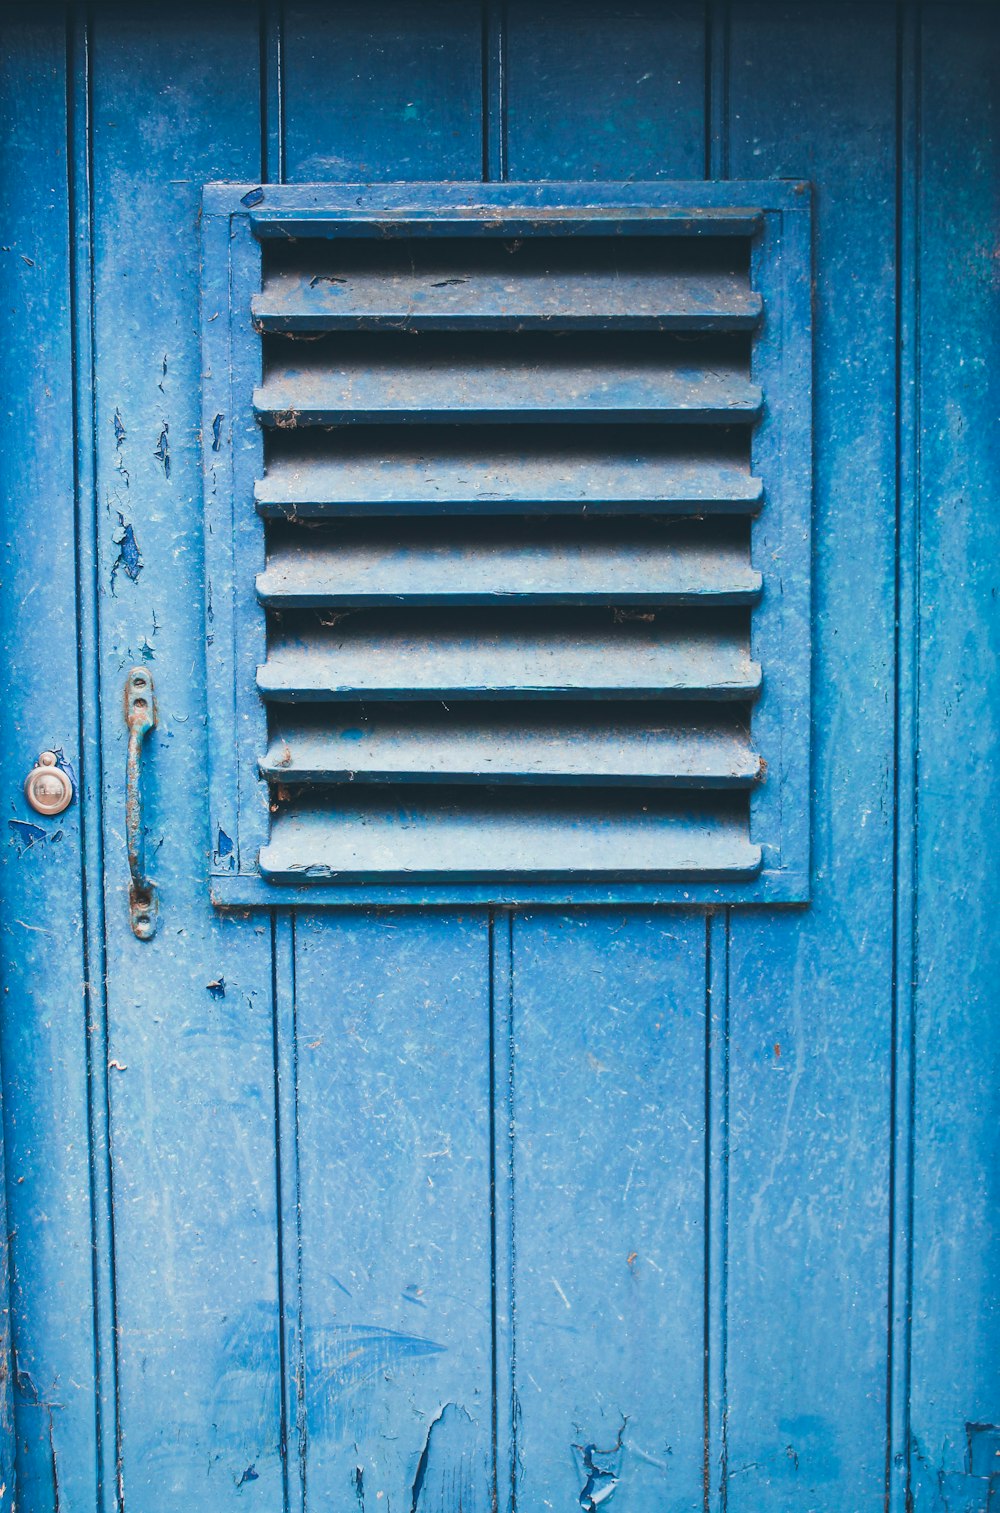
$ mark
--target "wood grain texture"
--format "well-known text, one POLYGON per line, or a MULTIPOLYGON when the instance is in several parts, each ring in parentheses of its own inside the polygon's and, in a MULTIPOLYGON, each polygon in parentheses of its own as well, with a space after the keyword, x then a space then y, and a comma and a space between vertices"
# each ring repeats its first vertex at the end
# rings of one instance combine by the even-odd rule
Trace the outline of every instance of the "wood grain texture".
POLYGON ((489 611, 465 611, 458 617, 414 620, 402 612, 392 620, 383 613, 374 625, 361 619, 330 627, 315 622, 289 629, 272 643, 267 662, 258 669, 257 686, 266 699, 290 703, 364 699, 373 702, 419 699, 600 699, 616 698, 751 700, 760 684, 761 667, 750 660, 745 623, 732 611, 729 620, 719 613, 706 625, 662 613, 653 625, 637 622, 616 623, 611 612, 601 621, 524 615, 519 622, 509 614, 500 619, 489 611))
POLYGON ((260 851, 260 875, 273 884, 315 881, 348 884, 391 882, 481 882, 500 872, 513 882, 630 879, 652 882, 661 877, 697 880, 754 877, 760 866, 760 849, 749 841, 745 804, 705 795, 604 794, 582 799, 572 790, 484 795, 476 791, 441 797, 440 790, 418 788, 381 794, 361 793, 283 806, 273 821, 269 843, 260 851))
POLYGON ((762 402, 761 390, 750 382, 742 352, 708 343, 701 352, 690 341, 673 350, 663 338, 650 344, 637 337, 626 343, 609 336, 600 345, 568 336, 554 350, 548 342, 494 337, 424 338, 417 350, 412 340, 387 336, 375 341, 341 338, 332 349, 313 343, 289 353, 287 342, 274 350, 261 387, 254 392, 254 413, 263 424, 295 429, 304 426, 384 423, 407 424, 620 423, 624 422, 706 424, 747 423, 758 417, 762 402))
POLYGON ((567 710, 496 707, 488 714, 478 709, 410 706, 404 713, 357 709, 332 722, 326 710, 310 721, 303 710, 277 724, 262 767, 273 782, 434 782, 545 783, 589 785, 744 786, 759 776, 760 758, 753 750, 746 725, 738 717, 706 719, 704 707, 671 709, 651 724, 647 712, 618 705, 610 718, 598 707, 579 706, 567 710))
POLYGON ((373 455, 368 439, 346 432, 335 447, 309 451, 305 440, 295 436, 293 446, 274 451, 265 477, 255 484, 256 507, 266 517, 334 518, 353 515, 512 514, 541 503, 549 514, 651 514, 750 513, 759 508, 764 488, 737 449, 720 446, 717 438, 684 431, 676 434, 607 429, 598 448, 575 428, 575 436, 559 429, 528 433, 514 445, 495 429, 484 434, 462 428, 454 435, 381 431, 378 455, 373 455))
POLYGON ((444 1513, 459 1506, 480 1513, 490 1509, 492 1480, 491 1167, 490 1019, 487 921, 480 916, 352 913, 338 919, 305 915, 296 928, 296 1015, 306 1430, 308 1435, 308 1496, 315 1504, 414 1507, 444 1513))
POLYGON ((285 333, 363 329, 423 330, 751 330, 761 317, 761 296, 751 290, 748 276, 711 257, 710 249, 683 247, 679 257, 660 245, 634 241, 595 243, 548 239, 544 242, 443 244, 411 242, 404 248, 367 243, 332 244, 338 256, 298 257, 290 267, 280 265, 265 277, 261 293, 253 298, 253 315, 261 331, 285 333))
POLYGON ((108 8, 96 14, 91 43, 97 490, 100 503, 97 573, 103 720, 110 1110, 114 1184, 122 1474, 125 1499, 149 1508, 237 1506, 249 1488, 278 1499, 282 1482, 271 943, 265 922, 217 916, 206 899, 205 681, 199 584, 203 579, 199 449, 201 356, 198 332, 200 185, 206 178, 259 172, 260 122, 257 19, 237 3, 218 6, 207 29, 203 10, 190 3, 156 15, 108 8), (147 662, 156 682, 160 722, 146 749, 148 856, 161 894, 160 930, 153 942, 137 942, 126 917, 123 823, 124 738, 120 680, 132 662, 147 662))
POLYGON ((704 525, 644 528, 619 523, 611 532, 597 523, 562 528, 531 521, 493 530, 462 525, 353 529, 341 525, 334 534, 313 529, 280 535, 272 531, 267 570, 256 579, 260 602, 275 608, 464 605, 702 605, 706 607, 753 603, 760 595, 761 575, 750 567, 747 530, 705 530, 704 525))
POLYGON ((417 12, 406 0, 374 0, 361 11, 333 10, 312 0, 295 0, 284 7, 283 73, 287 176, 291 182, 337 181, 357 182, 478 179, 481 162, 481 16, 478 8, 445 0, 427 0, 417 12))
MULTIPOLYGON (((14 1367, 2 1390, 17 1412, 16 1438, 6 1420, 0 1438, 0 1507, 98 1506, 102 1447, 96 1422, 101 1394, 94 1314, 96 1303, 92 1261, 100 1217, 92 1210, 89 1141, 88 1015, 101 1016, 100 989, 85 1003, 88 962, 80 921, 84 904, 79 692, 77 658, 74 408, 74 315, 69 275, 70 213, 66 141, 67 40, 64 7, 45 4, 2 18, 0 134, 4 163, 3 288, 0 322, 5 353, 0 385, 9 443, 1 452, 0 641, 5 649, 7 694, 0 702, 0 760, 5 798, 0 909, 3 990, 1 1015, 7 1204, 3 1249, 9 1239, 9 1336, 1 1365, 14 1367), (74 779, 76 800, 61 816, 46 819, 29 808, 21 789, 26 775, 43 749, 53 749, 74 779)), ((113 1444, 113 1362, 105 1361, 103 1387, 108 1390, 113 1444)))
POLYGON ((705 1062, 705 932, 703 919, 688 915, 561 917, 543 913, 517 917, 513 937, 513 1199, 519 1495, 522 1505, 596 1507, 611 1497, 639 1513, 700 1503, 702 1430, 705 1062))
MULTIPOLYGON (((788 8, 756 3, 732 8, 728 104, 730 172, 808 176, 817 184, 815 266, 816 416, 814 509, 819 554, 815 584, 814 903, 805 915, 732 916, 730 967, 730 1117, 727 1459, 730 1511, 832 1506, 879 1510, 884 1499, 893 888, 892 840, 895 470, 895 12, 882 6, 788 8)), ((768 527, 762 523, 753 550, 763 549, 768 527)))
POLYGON ((1000 734, 1000 620, 997 613, 1000 548, 993 490, 1000 454, 995 337, 1000 315, 994 241, 1000 162, 1000 130, 994 81, 1000 61, 1000 27, 979 6, 926 6, 920 38, 917 83, 921 151, 916 203, 920 231, 915 296, 919 319, 916 373, 919 383, 916 521, 919 534, 918 661, 913 669, 918 713, 915 958, 913 1003, 914 1073, 912 1364, 912 1478, 914 1506, 922 1513, 950 1504, 983 1507, 1000 1467, 1000 1254, 996 1243, 1000 1200, 1000 1071, 996 1025, 998 950, 994 921, 997 874, 992 859, 997 851, 996 756, 1000 734))

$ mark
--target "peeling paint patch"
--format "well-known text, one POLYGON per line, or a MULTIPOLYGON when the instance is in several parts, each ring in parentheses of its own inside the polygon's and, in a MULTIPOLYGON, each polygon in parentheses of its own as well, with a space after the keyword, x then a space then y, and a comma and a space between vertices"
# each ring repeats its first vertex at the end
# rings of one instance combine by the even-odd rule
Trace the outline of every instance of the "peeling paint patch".
POLYGON ((235 867, 234 845, 232 838, 219 826, 217 834, 217 842, 215 852, 215 859, 217 863, 228 862, 230 869, 235 867))
POLYGON ((164 420, 161 426, 161 431, 153 455, 162 465, 165 478, 169 480, 171 467, 169 444, 169 423, 164 420))
POLYGON ((241 1488, 245 1485, 259 1479, 259 1475, 255 1469, 255 1464, 250 1464, 242 1473, 236 1483, 237 1488, 241 1488))
POLYGON ((212 451, 218 453, 221 448, 221 430, 224 416, 221 412, 216 414, 212 424, 213 439, 212 444, 212 451))
POLYGON ((579 1504, 584 1513, 591 1513, 611 1498, 619 1484, 623 1437, 629 1419, 623 1416, 614 1445, 607 1449, 601 1449, 594 1443, 582 1444, 574 1443, 572 1447, 578 1459, 581 1474, 584 1478, 584 1484, 579 1495, 579 1504))
POLYGON ((123 515, 119 511, 118 522, 122 529, 122 535, 114 540, 114 544, 119 548, 118 556, 112 565, 110 577, 110 586, 113 594, 118 571, 123 571, 132 582, 136 582, 142 569, 141 553, 132 524, 124 519, 123 515))
POLYGON ((226 995, 226 986, 224 977, 220 976, 219 978, 210 982, 206 985, 207 989, 213 998, 218 999, 223 999, 226 995))
POLYGON ((445 1404, 429 1423, 411 1486, 410 1513, 421 1513, 421 1508, 437 1511, 449 1507, 471 1507, 476 1504, 475 1485, 475 1423, 465 1408, 450 1402, 445 1404))
POLYGON ((113 424, 115 439, 116 463, 116 470, 123 480, 126 488, 130 487, 130 476, 123 459, 122 450, 127 434, 125 425, 119 409, 116 407, 113 417, 113 424))
POLYGON ((8 820, 8 826, 12 834, 13 840, 18 849, 18 855, 22 856, 38 842, 45 842, 48 832, 40 826, 29 821, 15 820, 8 820))

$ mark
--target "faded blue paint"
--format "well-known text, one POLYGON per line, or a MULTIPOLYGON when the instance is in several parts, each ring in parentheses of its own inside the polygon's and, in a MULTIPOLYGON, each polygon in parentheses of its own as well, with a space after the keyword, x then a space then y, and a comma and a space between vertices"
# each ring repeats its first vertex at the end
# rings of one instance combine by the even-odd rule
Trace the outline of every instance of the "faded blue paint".
MULTIPOLYGON (((26 1513, 329 1508, 425 1513, 521 1508, 883 1513, 984 1513, 997 1494, 1000 1316, 996 877, 998 708, 995 193, 997 12, 989 5, 629 5, 512 1, 487 7, 377 0, 355 13, 305 0, 257 11, 242 5, 93 6, 66 25, 65 7, 44 1, 4 13, 0 129, 4 175, 0 627, 11 665, 0 717, 4 811, 0 1035, 12 1360, 0 1340, 0 1510, 26 1513), (235 410, 227 401, 199 418, 199 195, 208 180, 263 184, 289 181, 571 180, 585 204, 593 180, 790 179, 813 181, 816 352, 811 903, 801 910, 608 906, 327 909, 315 891, 287 892, 295 909, 216 911, 207 874, 239 864, 243 832, 222 793, 209 841, 200 426, 221 487, 235 410), (157 939, 140 943, 128 928, 123 673, 153 653, 160 722, 150 739, 147 846, 162 905, 157 939), (41 749, 58 749, 79 779, 73 805, 54 821, 27 810, 20 785, 41 749)), ((359 461, 338 498, 303 498, 301 476, 276 472, 257 493, 264 515, 361 515, 374 490, 359 461)), ((659 471, 660 496, 757 509, 748 475, 659 471)), ((389 512, 438 474, 400 447, 380 478, 389 512)), ((513 514, 538 461, 528 450, 503 464, 513 514)), ((626 455, 604 465, 620 503, 644 499, 626 455)), ((341 732, 366 761, 386 760, 375 721, 341 732)), ((332 762, 295 709, 296 759, 332 762)), ((240 645, 257 662, 257 606, 250 593, 240 645)), ((750 554, 767 581, 765 500, 750 554)), ((244 208, 266 217, 266 189, 253 189, 244 208)), ((219 594, 208 634, 229 636, 219 594)))

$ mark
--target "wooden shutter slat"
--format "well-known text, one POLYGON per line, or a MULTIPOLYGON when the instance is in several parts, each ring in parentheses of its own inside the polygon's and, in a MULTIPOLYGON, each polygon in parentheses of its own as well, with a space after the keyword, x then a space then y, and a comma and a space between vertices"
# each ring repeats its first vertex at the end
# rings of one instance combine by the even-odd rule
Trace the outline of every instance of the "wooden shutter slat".
POLYGON ((256 579, 259 599, 273 607, 456 604, 693 604, 711 602, 719 605, 752 603, 760 593, 761 577, 750 565, 748 537, 687 531, 670 533, 621 524, 612 535, 587 522, 559 531, 512 529, 503 538, 451 522, 446 531, 399 527, 346 535, 343 527, 332 533, 301 529, 271 552, 267 570, 256 579))
POLYGON ((350 698, 366 700, 536 698, 635 698, 692 697, 716 699, 747 699, 760 687, 760 667, 750 659, 746 630, 738 624, 728 625, 717 615, 704 628, 663 616, 654 623, 615 623, 609 615, 596 624, 593 615, 563 629, 513 625, 509 615, 459 624, 453 618, 437 624, 425 617, 388 626, 385 622, 315 626, 299 636, 278 636, 258 674, 258 688, 266 698, 292 702, 350 698))
POLYGON ((346 338, 332 350, 312 351, 308 343, 290 359, 276 362, 253 397, 259 421, 284 428, 357 423, 442 423, 591 422, 595 419, 625 423, 749 423, 758 417, 762 402, 761 390, 749 380, 745 363, 727 351, 670 346, 665 336, 642 352, 620 346, 603 352, 591 341, 549 338, 542 346, 527 336, 509 342, 498 337, 489 345, 424 338, 396 338, 391 346, 365 346, 363 338, 346 338))
MULTIPOLYGON (((589 236, 596 233, 617 237, 661 236, 666 239, 717 237, 750 238, 759 230, 763 215, 758 207, 644 206, 589 203, 527 207, 473 203, 471 199, 442 208, 430 215, 405 199, 396 206, 341 205, 333 216, 319 204, 288 210, 265 208, 250 210, 249 221, 259 240, 286 242, 290 239, 357 238, 368 240, 390 237, 437 238, 452 237, 589 236)), ((476 194, 484 194, 477 184, 476 194)))
POLYGON ((614 718, 601 717, 599 705, 589 718, 579 710, 561 719, 557 711, 505 710, 501 704, 487 713, 456 710, 353 712, 350 718, 324 711, 309 723, 282 721, 273 734, 260 770, 275 782, 315 784, 356 782, 679 786, 699 788, 747 787, 759 777, 760 763, 746 728, 734 720, 705 720, 703 711, 687 711, 687 717, 624 715, 617 709, 614 718))
POLYGON ((401 876, 411 880, 475 880, 499 874, 514 878, 752 877, 760 868, 761 850, 749 841, 746 811, 711 803, 638 794, 624 803, 594 802, 564 806, 553 796, 533 794, 523 801, 467 792, 459 803, 423 791, 393 790, 393 796, 352 797, 352 802, 288 808, 275 815, 269 843, 259 853, 262 875, 275 882, 333 879, 372 882, 401 876))
POLYGON ((504 272, 441 265, 420 270, 369 271, 358 267, 329 271, 279 272, 270 276, 252 305, 255 322, 263 332, 302 332, 371 329, 440 330, 640 330, 685 331, 750 330, 762 314, 760 297, 750 289, 748 275, 729 272, 631 270, 552 272, 511 268, 504 272))
POLYGON ((276 456, 255 489, 257 508, 265 517, 388 514, 522 513, 533 505, 545 513, 668 513, 677 512, 748 513, 760 507, 763 486, 744 460, 706 453, 655 451, 638 440, 628 451, 611 438, 600 449, 583 437, 576 449, 561 443, 540 451, 514 450, 497 433, 494 445, 461 446, 455 438, 438 434, 428 438, 422 450, 411 450, 397 442, 377 449, 339 447, 333 454, 295 453, 276 456))

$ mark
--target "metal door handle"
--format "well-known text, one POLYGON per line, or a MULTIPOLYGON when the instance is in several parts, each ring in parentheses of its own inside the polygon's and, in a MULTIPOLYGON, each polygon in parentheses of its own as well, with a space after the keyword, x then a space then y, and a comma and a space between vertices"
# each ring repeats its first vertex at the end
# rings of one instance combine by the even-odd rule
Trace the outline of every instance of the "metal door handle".
POLYGON ((126 776, 126 838, 130 875, 129 898, 131 928, 138 939, 147 940, 152 938, 156 931, 157 908, 155 885, 146 874, 142 795, 142 766, 141 757, 144 738, 156 725, 156 710, 152 678, 145 667, 135 666, 129 670, 126 682, 124 703, 128 737, 126 776))

